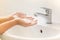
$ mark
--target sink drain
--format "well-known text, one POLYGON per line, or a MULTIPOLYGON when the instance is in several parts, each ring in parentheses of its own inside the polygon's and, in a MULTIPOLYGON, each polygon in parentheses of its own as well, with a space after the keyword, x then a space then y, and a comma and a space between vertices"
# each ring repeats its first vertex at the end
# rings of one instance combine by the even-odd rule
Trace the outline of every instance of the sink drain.
POLYGON ((41 31, 40 29, 40 33, 43 33, 42 29, 41 31))

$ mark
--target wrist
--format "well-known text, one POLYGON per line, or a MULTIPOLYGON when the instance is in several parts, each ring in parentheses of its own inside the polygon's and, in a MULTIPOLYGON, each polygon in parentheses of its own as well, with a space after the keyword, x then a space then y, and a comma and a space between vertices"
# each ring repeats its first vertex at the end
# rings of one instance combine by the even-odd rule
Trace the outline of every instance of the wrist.
POLYGON ((18 26, 19 24, 19 20, 17 19, 13 19, 18 26))
POLYGON ((15 18, 11 16, 10 15, 7 19, 7 21, 12 20, 15 18))
POLYGON ((17 25, 18 23, 16 19, 11 20, 12 22, 12 24, 17 25))

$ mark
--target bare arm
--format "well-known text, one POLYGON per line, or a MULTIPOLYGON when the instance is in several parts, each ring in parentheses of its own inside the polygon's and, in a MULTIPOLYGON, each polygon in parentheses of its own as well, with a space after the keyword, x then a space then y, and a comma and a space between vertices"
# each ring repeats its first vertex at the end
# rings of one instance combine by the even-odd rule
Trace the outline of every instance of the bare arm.
POLYGON ((0 24, 10 20, 15 19, 11 16, 10 15, 7 19, 7 17, 3 18, 0 18, 0 24))
POLYGON ((0 24, 0 34, 2 34, 7 30, 17 24, 16 20, 14 19, 15 20, 11 20, 4 23, 0 24))
MULTIPOLYGON (((34 24, 28 23, 27 23, 24 21, 20 19, 21 20, 16 20, 11 16, 7 18, 0 18, 0 34, 2 34, 7 30, 17 24, 24 26, 29 26, 33 25, 37 22, 35 21, 32 22, 36 22, 34 24), (16 21, 17 21, 17 22, 16 23, 16 21)), ((26 17, 22 15, 22 18, 26 17)), ((21 17, 20 15, 19 17, 21 17)))

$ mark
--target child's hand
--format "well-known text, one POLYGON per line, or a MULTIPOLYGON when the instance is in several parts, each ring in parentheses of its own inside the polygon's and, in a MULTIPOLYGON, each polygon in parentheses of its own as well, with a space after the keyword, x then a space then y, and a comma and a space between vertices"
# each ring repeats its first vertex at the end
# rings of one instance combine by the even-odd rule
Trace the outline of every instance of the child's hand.
POLYGON ((7 17, 7 19, 8 21, 14 19, 14 16, 17 16, 21 18, 25 18, 27 16, 25 14, 20 12, 15 12, 17 13, 14 13, 11 15, 7 17))
POLYGON ((27 17, 27 19, 31 20, 31 22, 27 24, 31 26, 37 24, 37 20, 35 18, 31 17, 27 17))
POLYGON ((14 17, 15 15, 20 18, 22 19, 18 20, 20 19, 17 19, 18 24, 24 26, 31 26, 37 24, 37 20, 33 20, 36 18, 31 17, 27 17, 24 13, 18 12, 17 12, 10 17, 14 19, 16 19, 14 17), (25 18, 31 20, 31 22, 27 23, 29 22, 25 22, 24 20, 21 20, 25 18))
POLYGON ((17 13, 13 14, 13 17, 15 15, 21 18, 25 18, 27 16, 25 14, 20 12, 15 12, 17 13))
POLYGON ((16 14, 14 14, 20 18, 23 18, 19 20, 18 21, 19 25, 26 26, 31 26, 37 24, 37 20, 33 20, 36 18, 31 17, 27 17, 24 13, 16 12, 16 14), (31 20, 32 21, 28 23, 28 21, 28 20, 26 20, 27 22, 26 22, 23 20, 21 20, 25 18, 31 20))
MULTIPOLYGON (((36 19, 31 17, 27 17, 25 18, 30 20, 30 22, 27 21, 29 20, 23 20, 21 19, 17 22, 19 22, 19 25, 26 26, 24 27, 31 26, 37 24, 37 20, 33 20, 36 19)), ((23 17, 23 19, 24 19, 24 18, 23 17)))

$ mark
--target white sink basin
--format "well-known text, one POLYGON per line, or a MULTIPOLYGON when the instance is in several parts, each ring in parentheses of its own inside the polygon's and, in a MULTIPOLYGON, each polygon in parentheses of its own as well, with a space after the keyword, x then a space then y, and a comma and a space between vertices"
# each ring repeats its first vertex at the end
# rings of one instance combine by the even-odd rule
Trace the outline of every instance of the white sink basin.
POLYGON ((43 27, 39 25, 38 26, 30 27, 22 27, 18 25, 17 25, 14 27, 5 32, 2 36, 2 40, 60 40, 60 24, 49 24, 51 25, 47 25, 47 27, 43 27), (42 30, 42 33, 39 31, 42 30))

